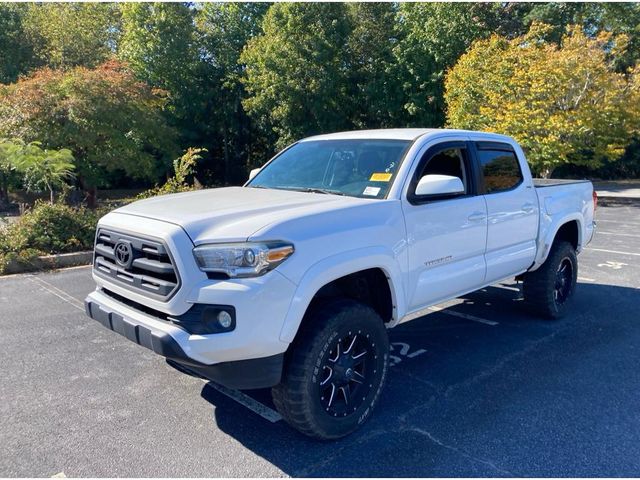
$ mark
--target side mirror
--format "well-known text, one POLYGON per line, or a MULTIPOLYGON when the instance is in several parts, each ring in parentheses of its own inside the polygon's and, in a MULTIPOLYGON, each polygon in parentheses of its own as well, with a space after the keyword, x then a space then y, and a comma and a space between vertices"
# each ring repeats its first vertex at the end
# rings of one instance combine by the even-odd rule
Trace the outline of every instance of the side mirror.
POLYGON ((256 169, 252 169, 249 174, 249 180, 252 180, 257 174, 261 169, 262 168, 254 168, 256 169))
POLYGON ((447 195, 464 194, 464 186, 460 178, 454 176, 435 174, 430 174, 422 177, 418 183, 414 194, 418 196, 427 195, 447 195))

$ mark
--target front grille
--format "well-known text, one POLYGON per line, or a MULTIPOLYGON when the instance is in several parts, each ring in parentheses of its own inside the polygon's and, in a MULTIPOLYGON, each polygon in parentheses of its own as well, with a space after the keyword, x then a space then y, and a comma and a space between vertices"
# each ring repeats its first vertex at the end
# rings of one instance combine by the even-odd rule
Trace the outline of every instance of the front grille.
POLYGON ((94 252, 94 272, 98 275, 151 298, 166 301, 178 290, 180 283, 179 276, 166 246, 163 242, 155 239, 143 238, 120 233, 105 229, 99 229, 96 235, 96 240, 94 252))

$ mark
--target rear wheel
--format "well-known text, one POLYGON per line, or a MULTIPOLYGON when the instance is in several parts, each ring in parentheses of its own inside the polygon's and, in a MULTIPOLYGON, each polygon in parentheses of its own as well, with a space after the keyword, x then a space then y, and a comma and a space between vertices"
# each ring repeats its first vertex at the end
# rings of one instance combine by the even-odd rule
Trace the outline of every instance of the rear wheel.
POLYGON ((544 317, 551 319, 556 319, 561 317, 565 314, 576 288, 578 267, 575 249, 569 242, 562 241, 554 243, 547 259, 540 268, 525 275, 523 286, 525 302, 544 317))
POLYGON ((368 419, 377 401, 387 373, 389 345, 385 326, 380 316, 368 306, 348 299, 336 299, 315 308, 306 319, 287 359, 282 383, 272 389, 272 396, 277 409, 288 423, 303 434, 320 439, 335 439, 348 435, 368 419))

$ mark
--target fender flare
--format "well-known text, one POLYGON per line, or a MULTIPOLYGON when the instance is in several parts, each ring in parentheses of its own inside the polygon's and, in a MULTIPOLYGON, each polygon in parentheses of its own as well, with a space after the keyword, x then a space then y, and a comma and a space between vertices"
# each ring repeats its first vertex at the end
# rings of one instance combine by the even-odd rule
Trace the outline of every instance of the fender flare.
POLYGON ((312 266, 307 270, 299 282, 281 330, 280 339, 286 342, 292 342, 312 299, 322 287, 339 278, 368 269, 378 268, 383 271, 388 281, 393 305, 392 314, 392 324, 396 323, 406 309, 405 292, 401 281, 402 277, 400 267, 392 251, 384 247, 369 247, 361 249, 351 250, 325 258, 312 266))
POLYGON ((557 220, 547 226, 547 232, 545 236, 538 241, 538 255, 537 255, 533 265, 528 271, 533 271, 540 267, 546 260, 549 254, 551 248, 559 230, 566 224, 573 221, 577 222, 578 232, 577 252, 580 252, 583 241, 583 218, 581 214, 575 212, 564 216, 557 220))

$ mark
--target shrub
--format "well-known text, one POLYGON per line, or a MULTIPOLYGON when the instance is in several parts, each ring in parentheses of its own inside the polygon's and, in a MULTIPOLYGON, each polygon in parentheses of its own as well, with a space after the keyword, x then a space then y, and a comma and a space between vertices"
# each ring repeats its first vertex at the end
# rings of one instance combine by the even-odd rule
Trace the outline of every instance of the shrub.
POLYGON ((179 193, 190 191, 202 188, 196 180, 190 185, 187 179, 194 174, 195 169, 197 162, 203 157, 199 154, 208 150, 201 148, 194 148, 192 147, 187 149, 183 155, 175 159, 173 163, 174 171, 174 176, 168 179, 164 185, 154 187, 139 194, 136 198, 138 200, 166 194, 179 193))
POLYGON ((101 210, 91 210, 81 207, 70 207, 61 203, 53 204, 37 201, 33 208, 24 214, 19 220, 0 231, 0 273, 5 270, 8 263, 12 261, 27 264, 36 256, 50 254, 65 253, 92 249, 97 221, 105 212, 101 210))
POLYGON ((134 179, 152 180, 165 171, 169 160, 177 153, 176 132, 168 123, 164 111, 167 94, 139 81, 126 64, 111 60, 92 69, 77 67, 62 69, 41 68, 9 85, 0 85, 0 134, 5 137, 22 139, 26 142, 41 141, 43 148, 51 149, 68 148, 72 153, 79 181, 90 194, 89 201, 93 207, 95 188, 109 183, 110 176, 123 174, 134 179))

